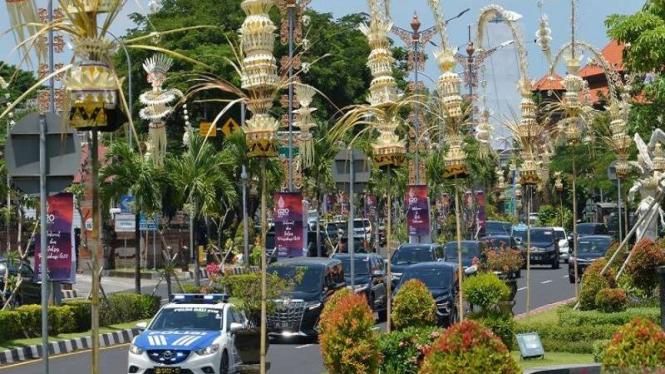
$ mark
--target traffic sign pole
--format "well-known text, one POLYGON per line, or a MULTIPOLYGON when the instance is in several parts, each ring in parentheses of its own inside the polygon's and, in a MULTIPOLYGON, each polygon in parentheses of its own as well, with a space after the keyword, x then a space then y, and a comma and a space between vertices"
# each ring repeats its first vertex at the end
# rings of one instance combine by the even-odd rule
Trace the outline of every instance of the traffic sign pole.
POLYGON ((42 345, 44 373, 49 374, 48 332, 48 303, 49 299, 48 292, 49 285, 48 281, 49 277, 48 273, 47 224, 47 196, 48 196, 46 184, 47 173, 46 150, 46 128, 47 124, 44 115, 40 115, 39 120, 39 143, 40 195, 40 242, 41 264, 41 311, 42 345))

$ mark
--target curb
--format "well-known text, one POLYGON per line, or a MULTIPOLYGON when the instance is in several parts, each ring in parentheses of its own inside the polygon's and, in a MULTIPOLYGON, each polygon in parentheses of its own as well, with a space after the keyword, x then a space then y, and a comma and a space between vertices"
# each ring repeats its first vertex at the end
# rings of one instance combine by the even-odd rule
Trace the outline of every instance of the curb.
POLYGON ((77 290, 62 290, 62 300, 64 301, 78 298, 78 294, 77 290))
POLYGON ((572 298, 568 299, 557 302, 540 307, 532 310, 528 313, 523 313, 515 316, 515 319, 523 319, 529 316, 540 313, 548 311, 556 308, 560 306, 568 304, 576 300, 575 296, 572 298))
MULTIPOLYGON (((41 358, 43 350, 42 345, 32 345, 0 351, 0 365, 11 364, 41 358)), ((84 337, 67 340, 63 340, 49 343, 48 348, 49 356, 73 352, 92 348, 92 336, 84 337)), ((140 334, 141 331, 137 329, 128 329, 99 335, 100 347, 107 347, 131 342, 134 337, 140 334)))

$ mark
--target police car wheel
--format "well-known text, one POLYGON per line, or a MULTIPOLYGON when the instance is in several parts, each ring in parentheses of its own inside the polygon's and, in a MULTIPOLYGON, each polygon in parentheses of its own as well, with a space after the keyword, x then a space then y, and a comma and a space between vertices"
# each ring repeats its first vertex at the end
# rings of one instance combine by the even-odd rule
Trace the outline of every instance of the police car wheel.
POLYGON ((220 366, 220 374, 228 374, 229 372, 229 359, 228 354, 225 350, 222 355, 220 366))

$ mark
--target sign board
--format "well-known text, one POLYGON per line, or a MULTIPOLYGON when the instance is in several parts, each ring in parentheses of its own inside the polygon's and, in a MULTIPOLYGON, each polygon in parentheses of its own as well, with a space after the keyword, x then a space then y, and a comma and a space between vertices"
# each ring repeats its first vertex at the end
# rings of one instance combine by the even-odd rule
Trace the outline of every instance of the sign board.
POLYGON ((199 128, 200 132, 200 136, 205 137, 216 137, 217 135, 217 130, 216 126, 213 126, 213 124, 208 122, 202 122, 199 128))
POLYGON ((156 231, 157 229, 157 223, 160 219, 160 215, 159 214, 155 215, 154 219, 148 219, 142 214, 141 213, 140 218, 139 227, 140 231, 156 231))
POLYGON ((363 152, 357 149, 353 149, 352 152, 346 149, 339 152, 335 157, 332 164, 332 175, 334 180, 337 184, 339 189, 345 191, 349 189, 349 183, 351 179, 351 169, 353 171, 354 191, 360 191, 369 180, 370 174, 370 169, 369 160, 363 152), (353 159, 353 169, 351 167, 350 159, 353 159))
MULTIPOLYGON (((61 193, 47 198, 47 217, 48 229, 46 232, 46 246, 48 277, 48 280, 74 283, 76 274, 76 253, 74 249, 75 240, 73 226, 74 201, 72 193, 61 193)), ((37 234, 35 238, 35 276, 37 280, 41 280, 41 256, 42 252, 40 234, 37 234)))
POLYGON ((121 214, 122 213, 131 213, 130 205, 133 201, 133 197, 128 195, 127 195, 120 197, 120 204, 119 202, 121 214))
POLYGON ((608 179, 612 181, 617 181, 618 179, 616 173, 616 168, 617 162, 615 159, 608 167, 608 179))
POLYGON ((136 217, 135 219, 135 214, 121 213, 115 215, 115 233, 131 233, 135 232, 136 227, 135 223, 136 217))
POLYGON ((223 133, 227 136, 240 129, 240 126, 236 120, 232 118, 229 118, 224 124, 221 129, 222 133, 223 133))
POLYGON ((85 222, 85 227, 86 231, 93 231, 93 222, 92 218, 87 218, 85 222))

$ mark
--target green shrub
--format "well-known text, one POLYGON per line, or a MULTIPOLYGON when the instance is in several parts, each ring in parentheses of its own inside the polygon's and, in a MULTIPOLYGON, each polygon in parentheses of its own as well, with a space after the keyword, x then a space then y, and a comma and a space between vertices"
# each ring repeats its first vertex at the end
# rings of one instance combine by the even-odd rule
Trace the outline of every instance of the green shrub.
POLYGON ((353 294, 347 294, 338 298, 334 310, 326 306, 328 310, 320 321, 320 331, 319 340, 324 364, 331 374, 345 374, 349 373, 366 374, 373 374, 377 372, 380 359, 376 335, 373 330, 375 319, 364 296, 353 294))
MULTIPOLYGON (((238 298, 241 302, 242 308, 251 324, 259 327, 261 319, 261 274, 257 273, 250 273, 252 274, 227 275, 218 278, 217 282, 220 287, 233 298, 238 298)), ((267 273, 267 315, 274 313, 275 306, 274 300, 280 298, 284 293, 289 291, 293 285, 293 280, 289 281, 280 279, 276 274, 267 273)))
POLYGON ((511 374, 521 373, 521 370, 511 355, 509 349, 489 330, 474 320, 466 320, 461 323, 452 326, 445 330, 442 335, 432 346, 424 361, 420 374, 462 373, 511 374))
POLYGON ((608 373, 624 373, 628 370, 632 370, 639 369, 639 372, 648 372, 644 369, 661 369, 665 368, 665 334, 659 326, 648 320, 642 319, 635 319, 621 328, 608 344, 604 354, 602 362, 604 370, 608 373))
POLYGON ((87 300, 73 300, 62 303, 64 305, 69 306, 74 316, 74 320, 76 324, 76 331, 79 332, 87 331, 91 329, 91 310, 92 308, 91 301, 87 300))
POLYGON ((474 306, 479 306, 483 309, 495 308, 501 300, 506 300, 510 294, 510 289, 495 273, 483 273, 465 279, 462 284, 463 298, 474 306))
POLYGON ((22 332, 21 326, 19 322, 20 317, 20 313, 17 311, 0 311, 0 342, 16 339, 23 337, 22 332))
POLYGON ((655 270, 660 266, 665 265, 665 252, 657 245, 651 241, 644 239, 635 245, 631 259, 626 268, 626 274, 632 278, 632 284, 648 296, 652 295, 659 282, 659 277, 655 270))
POLYGON ((516 323, 512 314, 492 310, 482 311, 483 312, 469 314, 468 318, 475 320, 479 322, 491 330, 495 335, 499 337, 506 347, 513 347, 515 344, 515 335, 516 323))
POLYGON ((133 294, 115 294, 109 295, 106 300, 100 299, 100 326, 106 326, 110 325, 130 322, 143 319, 151 318, 159 310, 160 304, 160 300, 157 296, 133 294))
MULTIPOLYGON (((48 332, 50 336, 56 336, 65 333, 71 333, 76 331, 76 324, 74 320, 75 317, 73 311, 67 306, 49 306, 47 311, 48 325, 48 332)), ((19 313, 18 322, 28 336, 33 337, 41 336, 41 317, 42 309, 40 305, 25 305, 15 309, 19 313)))
POLYGON ((607 288, 601 290, 596 297, 595 302, 596 306, 600 312, 611 313, 625 311, 627 307, 627 300, 625 291, 621 289, 613 289, 607 288))
POLYGON ((601 363, 605 354, 606 347, 609 341, 607 340, 599 340, 594 342, 592 348, 593 352, 592 353, 594 358, 594 362, 599 363, 601 363))
POLYGON ((380 335, 378 343, 379 351, 383 354, 383 359, 380 365, 379 372, 384 373, 417 374, 427 351, 428 351, 435 340, 439 338, 443 331, 442 329, 435 327, 426 327, 424 328, 410 328, 400 331, 394 331, 390 333, 380 335))
POLYGON ((611 339, 614 333, 618 330, 620 326, 612 325, 561 326, 551 323, 533 322, 535 323, 521 323, 516 326, 515 334, 537 332, 540 338, 546 352, 562 352, 586 354, 593 354, 593 348, 590 342, 598 340, 606 340, 611 339))
POLYGON ((613 268, 609 268, 607 272, 603 275, 600 275, 600 273, 607 262, 604 258, 599 258, 591 263, 584 272, 582 280, 580 296, 580 305, 582 310, 591 310, 596 309, 596 296, 602 289, 609 288, 616 288, 616 285, 613 268))
POLYGON ((653 308, 629 308, 622 312, 610 313, 606 313, 598 311, 587 311, 573 310, 570 308, 558 308, 557 311, 559 319, 559 325, 563 327, 593 326, 598 325, 608 325, 621 326, 629 322, 636 317, 640 317, 648 319, 656 323, 660 323, 660 308, 651 307, 653 308))
POLYGON ((425 284, 418 280, 412 279, 403 284, 394 297, 391 318, 395 330, 403 330, 410 327, 425 327, 434 325, 436 322, 436 304, 425 284))
POLYGON ((191 284, 182 284, 183 292, 185 293, 196 294, 201 293, 201 287, 191 284))

